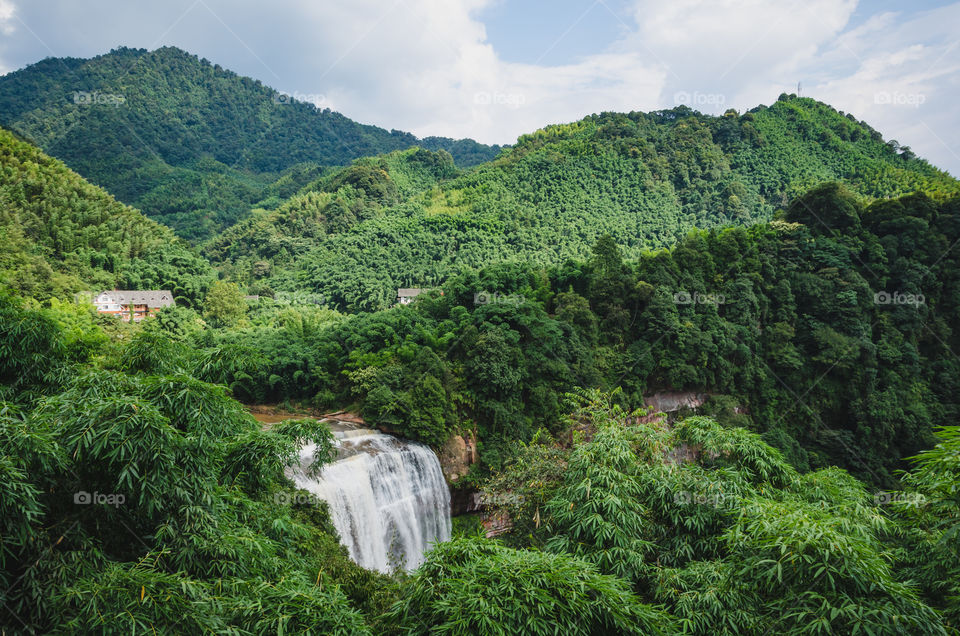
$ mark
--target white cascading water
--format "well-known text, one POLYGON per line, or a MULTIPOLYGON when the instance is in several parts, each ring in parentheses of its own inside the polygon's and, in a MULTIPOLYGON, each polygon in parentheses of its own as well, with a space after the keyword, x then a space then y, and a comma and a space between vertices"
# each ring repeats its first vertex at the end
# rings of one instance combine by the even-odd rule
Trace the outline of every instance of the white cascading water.
POLYGON ((362 567, 386 573, 397 568, 413 570, 423 562, 425 553, 434 543, 449 540, 451 532, 450 495, 437 457, 429 447, 400 439, 368 429, 350 429, 333 432, 337 439, 338 459, 324 467, 317 478, 305 473, 312 460, 314 445, 302 448, 300 466, 289 469, 288 474, 298 487, 310 492, 328 503, 331 519, 352 559, 362 567))

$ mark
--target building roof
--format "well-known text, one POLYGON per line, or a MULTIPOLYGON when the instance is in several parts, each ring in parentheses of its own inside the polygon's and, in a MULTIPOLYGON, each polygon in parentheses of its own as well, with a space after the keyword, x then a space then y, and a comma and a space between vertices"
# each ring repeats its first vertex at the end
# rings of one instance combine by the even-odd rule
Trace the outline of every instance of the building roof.
POLYGON ((414 297, 424 292, 425 290, 421 288, 399 288, 397 291, 397 297, 414 297))
POLYGON ((172 293, 168 290, 107 290, 100 293, 100 296, 107 295, 118 304, 125 305, 146 305, 150 308, 158 308, 175 305, 172 293))

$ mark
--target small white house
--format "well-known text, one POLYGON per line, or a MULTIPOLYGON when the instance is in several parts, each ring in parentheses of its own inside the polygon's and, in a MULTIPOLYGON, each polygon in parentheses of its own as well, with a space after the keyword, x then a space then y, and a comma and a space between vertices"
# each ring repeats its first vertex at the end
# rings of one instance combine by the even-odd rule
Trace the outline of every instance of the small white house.
POLYGON ((92 301, 98 312, 115 315, 128 322, 132 320, 138 322, 154 313, 163 307, 176 305, 170 290, 108 290, 100 293, 92 301))
POLYGON ((426 290, 421 288, 401 288, 397 290, 397 297, 399 304, 404 305, 411 303, 415 298, 426 290))

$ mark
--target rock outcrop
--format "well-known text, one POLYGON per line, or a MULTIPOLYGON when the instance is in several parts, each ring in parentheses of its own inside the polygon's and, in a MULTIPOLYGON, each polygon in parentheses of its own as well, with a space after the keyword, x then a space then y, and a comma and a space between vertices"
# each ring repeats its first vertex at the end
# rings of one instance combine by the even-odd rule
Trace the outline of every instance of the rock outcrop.
POLYGON ((669 414, 679 411, 684 408, 695 409, 703 405, 710 395, 709 393, 686 392, 659 392, 645 398, 644 401, 645 405, 653 408, 652 413, 661 412, 669 414))
POLYGON ((477 454, 476 443, 473 433, 468 433, 461 435, 455 435, 450 437, 440 450, 438 454, 443 474, 449 484, 455 484, 457 480, 466 475, 471 465, 477 462, 477 454))

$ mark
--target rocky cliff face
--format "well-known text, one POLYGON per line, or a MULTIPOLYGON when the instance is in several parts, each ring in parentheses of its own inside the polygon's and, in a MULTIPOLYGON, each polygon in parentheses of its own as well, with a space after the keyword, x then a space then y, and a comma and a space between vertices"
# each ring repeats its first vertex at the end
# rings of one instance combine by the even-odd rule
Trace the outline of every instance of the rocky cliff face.
POLYGON ((478 491, 471 487, 463 488, 457 488, 457 482, 468 473, 471 465, 477 462, 477 446, 475 436, 471 433, 450 437, 438 453, 439 460, 444 477, 450 487, 451 501, 451 514, 455 516, 478 511, 482 508, 478 491))
POLYGON ((477 454, 476 441, 472 433, 467 433, 463 435, 455 435, 449 438, 438 454, 443 474, 448 483, 452 485, 459 479, 466 475, 471 465, 477 462, 477 454))
POLYGON ((647 397, 644 401, 646 406, 652 407, 653 413, 662 412, 669 414, 674 413, 684 408, 693 409, 700 408, 711 394, 706 393, 686 392, 660 392, 647 397))

